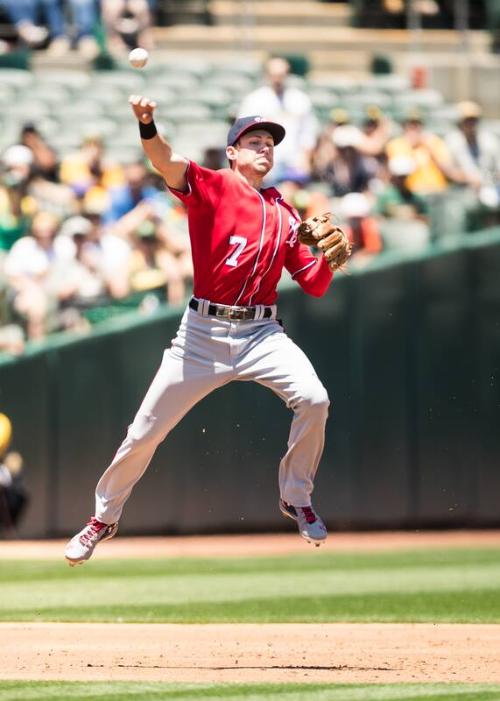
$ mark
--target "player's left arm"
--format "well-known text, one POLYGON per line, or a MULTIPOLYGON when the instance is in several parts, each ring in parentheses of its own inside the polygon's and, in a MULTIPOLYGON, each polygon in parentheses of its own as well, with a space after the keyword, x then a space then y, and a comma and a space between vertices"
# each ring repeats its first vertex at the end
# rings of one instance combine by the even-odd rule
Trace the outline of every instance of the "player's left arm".
POLYGON ((325 294, 333 278, 333 274, 329 267, 328 262, 324 256, 317 257, 313 255, 308 247, 298 242, 298 240, 291 246, 287 246, 287 253, 285 261, 285 266, 291 276, 302 288, 307 293, 316 297, 320 297, 325 294))

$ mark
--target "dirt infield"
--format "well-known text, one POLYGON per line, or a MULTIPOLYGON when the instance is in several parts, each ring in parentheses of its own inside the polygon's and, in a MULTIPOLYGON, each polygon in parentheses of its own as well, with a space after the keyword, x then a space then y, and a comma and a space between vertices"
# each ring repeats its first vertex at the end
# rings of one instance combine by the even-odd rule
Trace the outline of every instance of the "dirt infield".
MULTIPOLYGON (((179 557, 223 557, 281 555, 307 552, 311 547, 293 533, 287 534, 270 534, 158 537, 124 538, 117 537, 96 550, 94 558, 111 559, 134 557, 154 558, 179 557)), ((326 544, 321 547, 321 552, 375 551, 448 547, 452 548, 469 547, 500 547, 500 531, 494 530, 485 531, 456 530, 452 531, 373 532, 331 534, 326 544)), ((0 559, 49 559, 62 557, 65 541, 53 540, 46 541, 10 540, 0 542, 0 559)))
MULTIPOLYGON (((0 679, 207 682, 316 682, 337 683, 446 682, 500 682, 500 625, 416 624, 213 624, 197 625, 175 624, 92 624, 0 623, 0 679)), ((207 557, 261 556, 302 552, 308 547, 295 534, 271 536, 260 535, 117 539, 98 548, 95 558, 200 556, 207 557)), ((334 552, 443 547, 500 547, 500 532, 454 531, 450 532, 341 534, 331 537, 324 549, 334 552)), ((60 541, 0 541, 0 560, 19 559, 62 558, 64 543, 60 541)))
POLYGON ((500 682, 500 625, 404 624, 294 624, 242 625, 220 624, 191 625, 169 624, 7 624, 0 624, 0 679, 204 682, 309 682, 344 683, 449 682, 500 682))

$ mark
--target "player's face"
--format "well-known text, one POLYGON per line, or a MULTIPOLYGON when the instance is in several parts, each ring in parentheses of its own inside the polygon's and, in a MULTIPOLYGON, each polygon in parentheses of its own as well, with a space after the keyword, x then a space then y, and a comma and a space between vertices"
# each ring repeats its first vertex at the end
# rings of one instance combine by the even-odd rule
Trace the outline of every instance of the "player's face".
POLYGON ((273 166, 274 142, 272 135, 265 130, 255 130, 243 135, 236 146, 237 165, 240 170, 250 168, 262 175, 267 174, 273 166))

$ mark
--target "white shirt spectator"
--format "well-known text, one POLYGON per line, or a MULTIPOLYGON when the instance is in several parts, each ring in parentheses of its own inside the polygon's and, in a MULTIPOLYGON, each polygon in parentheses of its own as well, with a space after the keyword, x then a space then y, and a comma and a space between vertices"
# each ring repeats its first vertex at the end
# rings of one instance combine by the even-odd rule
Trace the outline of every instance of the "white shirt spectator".
POLYGON ((4 272, 7 277, 25 276, 33 278, 42 278, 46 276, 56 267, 63 266, 71 262, 74 257, 74 243, 69 239, 62 236, 56 236, 51 247, 47 249, 42 247, 33 236, 24 236, 16 242, 6 256, 4 264, 4 272))
POLYGON ((477 154, 473 153, 462 130, 456 129, 448 134, 445 140, 455 164, 467 175, 474 175, 485 184, 500 183, 500 142, 494 134, 480 127, 477 132, 477 154))
POLYGON ((261 115, 281 124, 286 129, 286 136, 280 145, 276 147, 274 157, 274 173, 277 180, 286 179, 287 174, 308 176, 310 172, 310 154, 316 143, 319 127, 309 96, 297 87, 285 85, 290 65, 283 59, 274 58, 269 61, 266 68, 269 84, 257 89, 244 98, 238 111, 238 116, 261 115))

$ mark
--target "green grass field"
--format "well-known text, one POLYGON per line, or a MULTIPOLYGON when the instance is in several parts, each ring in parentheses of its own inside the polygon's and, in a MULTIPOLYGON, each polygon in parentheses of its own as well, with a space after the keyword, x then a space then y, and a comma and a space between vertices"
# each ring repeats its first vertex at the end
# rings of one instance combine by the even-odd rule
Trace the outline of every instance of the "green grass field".
MULTIPOLYGON (((336 554, 310 551, 301 555, 253 558, 185 558, 149 560, 94 560, 79 568, 69 568, 64 561, 4 561, 0 570, 0 621, 147 622, 193 623, 226 622, 427 622, 500 623, 500 549, 461 549, 374 553, 336 554)), ((186 701, 193 699, 267 701, 500 701, 500 686, 456 684, 355 685, 295 684, 229 685, 101 682, 0 682, 0 701, 91 701, 137 701, 171 699, 186 701)))
POLYGON ((96 558, 82 567, 70 569, 63 561, 22 562, 11 561, 0 569, 0 621, 176 622, 181 623, 233 622, 469 622, 500 623, 500 549, 485 549, 441 550, 360 554, 309 553, 299 556, 226 559, 188 559, 100 561, 96 558), (92 585, 92 597, 87 596, 92 585))
POLYGON ((17 682, 0 682, 0 701, 46 701, 47 699, 61 701, 161 701, 165 700, 192 701, 207 699, 214 701, 500 701, 500 687, 491 685, 476 685, 472 686, 451 684, 403 685, 278 685, 200 685, 149 683, 128 683, 116 682, 112 684, 91 683, 17 682))

